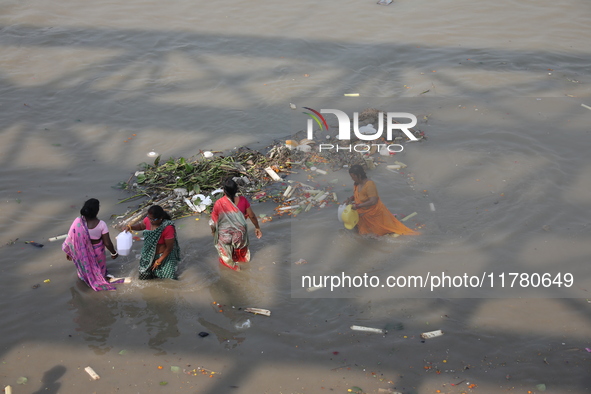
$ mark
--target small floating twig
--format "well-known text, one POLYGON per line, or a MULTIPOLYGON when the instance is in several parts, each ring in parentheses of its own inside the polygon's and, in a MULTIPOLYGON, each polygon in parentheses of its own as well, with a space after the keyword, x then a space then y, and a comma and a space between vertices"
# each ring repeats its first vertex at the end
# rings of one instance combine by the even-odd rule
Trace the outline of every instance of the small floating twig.
POLYGON ((52 242, 67 238, 67 234, 62 234, 64 235, 61 235, 49 238, 48 239, 49 242, 52 242))
POLYGON ((348 367, 352 364, 348 364, 346 365, 330 369, 332 370, 330 371, 335 371, 339 369, 348 367))
POLYGON ((407 220, 416 215, 417 215, 417 212, 414 212, 406 216, 402 219, 400 220, 403 222, 407 220))

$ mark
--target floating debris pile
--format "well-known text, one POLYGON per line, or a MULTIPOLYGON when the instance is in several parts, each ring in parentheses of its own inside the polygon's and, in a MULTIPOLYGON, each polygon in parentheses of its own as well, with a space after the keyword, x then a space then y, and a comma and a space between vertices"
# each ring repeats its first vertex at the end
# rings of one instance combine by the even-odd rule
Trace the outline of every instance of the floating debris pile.
MULTIPOLYGON (((317 184, 313 186, 287 179, 290 174, 296 174, 300 171, 308 172, 307 181, 314 181, 314 177, 359 164, 371 170, 375 167, 374 155, 378 153, 387 157, 395 153, 379 151, 379 144, 386 145, 387 141, 381 137, 371 142, 366 150, 344 149, 320 149, 315 140, 300 138, 304 132, 299 132, 294 139, 277 142, 260 151, 242 147, 225 154, 221 152, 201 152, 193 158, 172 158, 161 164, 161 156, 156 157, 153 164, 142 163, 139 170, 126 182, 121 182, 119 188, 131 191, 134 195, 119 202, 142 201, 138 207, 115 219, 123 225, 134 222, 144 216, 151 205, 160 205, 176 219, 201 213, 209 213, 216 200, 224 195, 220 187, 223 180, 230 177, 236 181, 242 194, 254 200, 263 201, 271 200, 277 204, 275 216, 296 216, 302 212, 308 212, 313 207, 322 208, 330 204, 338 202, 336 193, 331 192, 331 185, 322 186, 317 184)), ((369 108, 361 113, 359 119, 371 126, 370 122, 378 123, 380 111, 369 108)), ((322 143, 340 147, 343 142, 334 135, 325 135, 322 143)), ((396 144, 408 140, 401 131, 396 137, 396 144)), ((424 133, 411 129, 412 133, 419 139, 425 138, 424 133)), ((269 221, 271 217, 263 217, 262 221, 269 221)), ((364 142, 355 138, 352 142, 364 142)))
POLYGON ((243 193, 248 195, 259 191, 273 181, 271 174, 281 180, 278 173, 290 171, 290 150, 284 146, 275 146, 265 155, 257 151, 242 147, 226 155, 206 157, 202 152, 196 157, 189 159, 183 157, 176 159, 172 158, 162 164, 160 155, 156 158, 153 164, 141 163, 140 168, 121 188, 131 191, 134 195, 119 202, 122 203, 144 198, 138 208, 118 218, 125 224, 133 222, 146 214, 148 208, 156 203, 169 211, 173 219, 209 211, 213 203, 223 195, 219 187, 224 179, 231 177, 236 181, 243 193))

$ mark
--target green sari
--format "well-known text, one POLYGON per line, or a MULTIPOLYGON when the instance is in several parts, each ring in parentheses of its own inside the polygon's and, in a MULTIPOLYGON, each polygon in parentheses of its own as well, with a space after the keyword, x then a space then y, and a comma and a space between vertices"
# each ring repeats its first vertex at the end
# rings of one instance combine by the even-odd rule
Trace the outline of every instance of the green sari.
POLYGON ((157 244, 160 237, 165 228, 171 224, 174 228, 174 223, 170 220, 164 220, 159 227, 153 230, 144 230, 143 234, 144 238, 144 243, 141 254, 139 272, 139 279, 146 279, 165 278, 176 279, 176 271, 178 263, 180 260, 180 250, 176 235, 176 227, 173 249, 160 266, 153 270, 150 269, 156 259, 160 258, 160 254, 156 254, 157 244))

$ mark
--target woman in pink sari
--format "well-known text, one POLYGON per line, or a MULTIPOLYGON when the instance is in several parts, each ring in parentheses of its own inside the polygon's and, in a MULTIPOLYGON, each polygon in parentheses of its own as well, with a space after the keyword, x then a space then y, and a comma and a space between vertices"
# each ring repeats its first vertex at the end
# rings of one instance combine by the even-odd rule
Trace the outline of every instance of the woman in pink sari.
POLYGON ((67 237, 62 246, 62 250, 66 253, 68 261, 73 261, 76 267, 78 276, 83 281, 95 291, 106 290, 115 290, 115 287, 108 282, 107 275, 105 251, 105 247, 110 251, 112 259, 116 259, 118 255, 109 236, 108 228, 105 222, 96 218, 99 211, 99 201, 93 198, 86 201, 80 212, 81 216, 75 219, 71 226, 67 237))
POLYGON ((215 202, 212 212, 210 223, 211 228, 214 235, 214 244, 218 252, 220 263, 234 270, 239 271, 240 267, 238 263, 250 262, 250 252, 248 248, 249 242, 245 215, 248 215, 255 227, 255 233, 257 238, 261 238, 262 234, 255 215, 250 206, 244 197, 236 197, 238 187, 235 181, 228 179, 223 183, 224 196, 215 202))

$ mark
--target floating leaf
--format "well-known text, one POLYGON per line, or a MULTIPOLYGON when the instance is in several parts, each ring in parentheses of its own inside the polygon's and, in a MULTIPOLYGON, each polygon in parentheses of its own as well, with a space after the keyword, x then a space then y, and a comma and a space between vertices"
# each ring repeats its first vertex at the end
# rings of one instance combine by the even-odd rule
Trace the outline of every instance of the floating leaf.
POLYGON ((169 383, 165 381, 161 381, 159 384, 162 386, 164 386, 168 384, 169 383))
POLYGON ((22 385, 26 384, 28 382, 28 378, 24 377, 19 377, 16 382, 18 383, 16 384, 22 385))
POLYGON ((362 394, 364 393, 362 389, 356 386, 352 386, 348 391, 352 393, 358 394, 362 394))
POLYGON ((121 190, 125 190, 127 187, 127 183, 122 181, 122 182, 117 183, 117 184, 111 187, 114 189, 121 190))
POLYGON ((142 170, 146 170, 150 168, 151 166, 145 162, 144 162, 137 164, 138 169, 142 170))
POLYGON ((122 355, 126 355, 128 353, 127 350, 122 350, 117 354, 122 355))
POLYGON ((139 174, 137 177, 137 183, 140 184, 144 183, 146 181, 146 177, 145 174, 139 174))
POLYGON ((181 370, 181 368, 177 366, 171 366, 171 371, 174 373, 179 373, 181 370))

